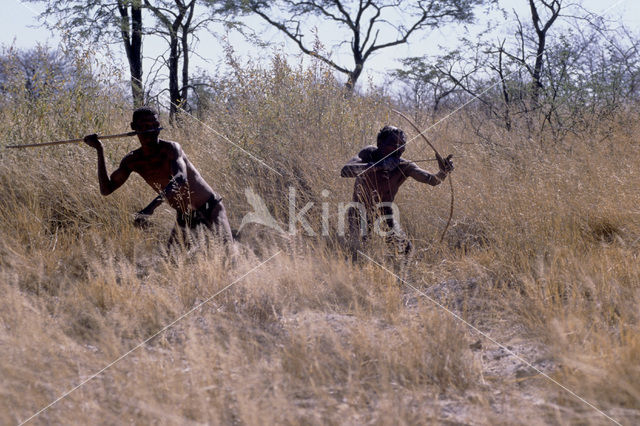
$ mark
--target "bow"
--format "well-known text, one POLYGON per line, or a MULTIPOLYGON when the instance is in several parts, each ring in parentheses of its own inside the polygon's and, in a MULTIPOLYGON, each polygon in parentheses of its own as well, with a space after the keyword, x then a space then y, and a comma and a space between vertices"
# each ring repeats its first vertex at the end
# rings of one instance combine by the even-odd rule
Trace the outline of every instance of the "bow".
MULTIPOLYGON (((440 164, 444 164, 445 161, 434 146, 428 139, 424 134, 411 119, 401 112, 392 108, 393 113, 394 112, 406 120, 418 133, 433 150, 435 154, 437 160, 440 164)), ((451 178, 449 175, 450 190, 451 194, 450 205, 450 210, 448 219, 440 238, 439 243, 442 243, 452 219, 454 208, 454 196, 453 183, 451 178)))

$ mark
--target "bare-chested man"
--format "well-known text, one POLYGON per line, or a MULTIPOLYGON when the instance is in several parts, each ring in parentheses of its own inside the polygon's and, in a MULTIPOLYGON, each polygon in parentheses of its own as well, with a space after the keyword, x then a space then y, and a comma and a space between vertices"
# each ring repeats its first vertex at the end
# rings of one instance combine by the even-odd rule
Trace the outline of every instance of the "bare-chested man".
POLYGON ((400 158, 405 148, 405 136, 403 131, 393 126, 384 126, 377 135, 377 146, 366 146, 342 168, 341 177, 355 177, 353 200, 360 208, 350 208, 349 213, 349 243, 353 261, 357 260, 357 253, 367 236, 371 232, 376 220, 382 222, 388 229, 379 228, 386 233, 388 239, 404 257, 404 261, 410 257, 412 246, 394 215, 394 208, 393 202, 400 187, 408 177, 433 186, 440 184, 454 168, 450 155, 440 165, 440 171, 434 175, 422 170, 414 163, 400 158))
POLYGON ((94 133, 83 138, 86 144, 96 149, 98 158, 98 177, 101 195, 109 195, 123 185, 133 171, 138 173, 159 195, 147 206, 136 214, 135 221, 136 226, 144 226, 156 208, 165 200, 177 211, 177 223, 171 234, 169 245, 173 243, 180 233, 183 241, 187 242, 188 234, 187 229, 194 229, 201 224, 214 232, 226 242, 231 242, 233 238, 221 197, 213 191, 187 158, 178 143, 159 139, 160 125, 157 112, 148 106, 134 110, 131 127, 137 134, 141 147, 127 154, 122 160, 118 168, 109 177, 106 169, 102 143, 94 133))

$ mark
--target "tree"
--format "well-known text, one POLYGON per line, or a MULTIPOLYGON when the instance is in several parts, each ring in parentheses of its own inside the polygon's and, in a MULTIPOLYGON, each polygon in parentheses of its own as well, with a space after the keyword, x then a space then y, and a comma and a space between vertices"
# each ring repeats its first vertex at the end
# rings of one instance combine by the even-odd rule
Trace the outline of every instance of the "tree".
POLYGON ((159 25, 156 32, 164 37, 169 45, 169 55, 165 62, 168 69, 169 77, 170 119, 173 120, 178 109, 185 106, 187 100, 188 72, 188 32, 195 8, 195 0, 185 2, 181 0, 167 1, 162 1, 157 5, 152 4, 149 0, 144 0, 145 6, 149 8, 158 21, 159 25), (179 63, 182 56, 183 62, 183 85, 184 91, 180 91, 179 78, 179 63))
POLYGON ((521 45, 519 57, 512 56, 526 67, 532 77, 533 87, 531 98, 535 106, 537 104, 541 89, 543 89, 542 78, 542 73, 544 61, 544 57, 547 40, 547 33, 559 16, 562 8, 562 0, 529 0, 532 24, 535 31, 535 38, 527 36, 517 15, 519 26, 517 35, 520 39, 521 45), (527 63, 527 59, 525 56, 525 46, 527 37, 535 43, 535 54, 533 67, 527 63))
POLYGON ((47 6, 41 17, 53 16, 57 18, 57 24, 48 24, 46 18, 44 21, 47 28, 61 30, 67 37, 87 39, 97 42, 118 43, 124 47, 129 65, 132 98, 134 106, 141 106, 144 102, 144 94, 142 85, 143 69, 143 55, 142 51, 143 43, 142 0, 115 0, 111 1, 89 0, 80 1, 60 0, 26 0, 37 3, 43 3, 47 6))
POLYGON ((11 48, 4 50, 0 56, 0 93, 5 97, 17 92, 27 101, 34 101, 52 92, 63 92, 81 78, 80 70, 75 67, 72 58, 65 56, 58 50, 52 50, 45 46, 38 45, 34 48, 26 50, 18 50, 11 48))
MULTIPOLYGON (((196 32, 213 20, 213 13, 199 15, 196 11, 196 6, 203 0, 112 0, 108 1, 92 0, 85 1, 73 0, 27 0, 43 3, 47 6, 43 16, 54 16, 59 19, 57 24, 47 26, 51 29, 61 30, 69 37, 89 39, 95 42, 108 42, 122 44, 126 53, 129 64, 132 94, 134 106, 145 104, 145 95, 142 78, 143 74, 143 58, 142 51, 143 37, 157 35, 165 39, 168 45, 168 57, 160 58, 168 70, 170 106, 170 116, 172 121, 178 108, 187 108, 188 93, 192 87, 189 81, 189 66, 191 46, 196 36, 196 32), (143 12, 145 8, 156 21, 153 25, 143 25, 143 12)), ((215 5, 219 0, 209 0, 208 5, 215 5)))
POLYGON ((197 0, 158 0, 153 2, 149 0, 144 0, 144 7, 150 10, 158 22, 152 33, 159 35, 165 39, 169 46, 169 55, 164 61, 168 70, 170 106, 170 117, 172 121, 179 109, 188 109, 188 98, 189 90, 193 90, 193 86, 190 81, 189 69, 191 46, 192 41, 197 39, 196 32, 208 23, 214 21, 215 12, 212 7, 209 14, 196 14, 197 0), (180 63, 182 63, 182 67, 180 71, 180 63))
POLYGON ((98 132, 106 129, 105 125, 111 122, 114 109, 119 109, 129 101, 126 88, 121 85, 113 85, 106 75, 96 71, 91 67, 94 57, 84 49, 66 45, 55 49, 42 45, 25 50, 12 47, 0 49, 0 110, 4 119, 5 138, 17 141, 25 140, 57 138, 61 136, 74 137, 90 130, 98 132))
POLYGON ((514 115, 525 114, 531 109, 541 109, 539 98, 545 95, 545 102, 550 99, 544 91, 544 81, 549 78, 550 73, 545 73, 544 64, 549 57, 548 46, 549 31, 560 15, 563 0, 528 0, 531 20, 529 25, 524 25, 517 14, 515 15, 518 25, 513 39, 502 38, 495 42, 464 40, 462 50, 457 49, 446 55, 435 58, 426 57, 405 59, 402 64, 414 66, 412 70, 406 71, 398 70, 395 74, 407 83, 406 74, 413 75, 413 84, 438 84, 433 88, 446 97, 455 90, 463 92, 480 101, 491 115, 502 119, 506 129, 511 129, 514 115), (499 90, 484 89, 496 86, 499 90))
MULTIPOLYGON (((294 42, 303 53, 316 57, 347 76, 346 88, 353 90, 364 68, 366 61, 376 52, 406 43, 415 33, 427 28, 438 28, 450 23, 463 23, 472 21, 475 6, 485 3, 488 0, 366 0, 355 1, 339 0, 244 0, 242 10, 246 13, 254 13, 294 42), (312 15, 334 25, 337 30, 348 34, 351 56, 353 60, 353 66, 341 64, 327 53, 320 52, 312 42, 313 27, 310 28, 309 19, 312 15)), ((236 14, 240 10, 235 8, 236 14)))
POLYGON ((433 113, 437 113, 443 101, 448 97, 457 92, 465 92, 475 97, 469 80, 483 65, 478 62, 479 56, 473 55, 463 56, 461 51, 455 50, 437 58, 419 57, 411 57, 401 60, 403 67, 394 71, 392 75, 407 86, 414 100, 413 108, 423 109, 426 103, 430 102, 433 113), (454 70, 460 71, 458 76, 454 70))

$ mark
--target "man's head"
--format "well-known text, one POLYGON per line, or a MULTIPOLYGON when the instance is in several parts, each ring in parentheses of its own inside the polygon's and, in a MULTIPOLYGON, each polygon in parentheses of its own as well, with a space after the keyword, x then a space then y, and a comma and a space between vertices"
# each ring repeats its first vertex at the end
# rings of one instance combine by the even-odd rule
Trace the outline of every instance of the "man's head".
MULTIPOLYGON (((150 107, 145 106, 137 109, 133 112, 133 115, 131 125, 132 130, 139 132, 144 132, 159 128, 160 124, 158 120, 158 114, 156 110, 150 107)), ((157 139, 159 132, 142 133, 137 136, 141 142, 153 142, 157 139)))
POLYGON ((393 126, 384 126, 377 135, 377 143, 378 151, 384 156, 392 155, 397 157, 401 156, 405 149, 405 136, 402 130, 393 126))

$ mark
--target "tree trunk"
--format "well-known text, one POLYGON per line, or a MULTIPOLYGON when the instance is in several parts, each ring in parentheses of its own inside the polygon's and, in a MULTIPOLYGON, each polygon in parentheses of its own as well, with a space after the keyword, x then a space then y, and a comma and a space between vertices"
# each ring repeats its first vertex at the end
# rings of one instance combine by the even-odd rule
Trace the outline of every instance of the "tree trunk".
POLYGON ((545 48, 546 40, 546 34, 538 31, 538 45, 536 55, 536 60, 534 66, 532 78, 533 78, 533 86, 532 99, 534 107, 538 102, 540 91, 543 87, 541 80, 542 71, 543 65, 543 56, 545 48))
POLYGON ((182 26, 181 38, 182 48, 182 82, 181 97, 185 109, 187 108, 189 85, 189 62, 190 58, 189 53, 188 37, 195 8, 195 1, 193 1, 189 6, 189 11, 185 22, 182 26))
POLYGON ((361 63, 356 63, 355 69, 348 74, 348 79, 346 85, 345 85, 349 92, 353 92, 354 89, 358 79, 362 73, 363 69, 364 62, 359 62, 361 63))
POLYGON ((169 77, 170 114, 170 121, 174 122, 176 113, 182 102, 179 86, 178 69, 179 61, 178 40, 177 33, 173 30, 170 40, 170 52, 168 61, 169 77))
POLYGON ((498 73, 500 78, 503 98, 505 107, 504 111, 504 115, 505 127, 507 131, 511 131, 512 124, 510 114, 510 98, 504 74, 503 64, 504 42, 503 43, 499 50, 499 56, 498 73))
POLYGON ((540 92, 543 87, 541 80, 543 64, 544 62, 543 55, 545 50, 546 38, 547 33, 559 15, 562 5, 560 0, 553 0, 549 2, 542 1, 542 3, 551 14, 547 22, 543 24, 534 0, 529 0, 529 2, 533 24, 538 38, 538 42, 534 67, 532 76, 533 82, 532 101, 534 106, 537 106, 540 92))
POLYGON ((183 108, 187 108, 188 93, 189 85, 189 52, 186 34, 183 34, 182 41, 182 76, 181 99, 183 104, 183 108))
POLYGON ((144 94, 142 86, 143 67, 142 62, 142 12, 141 5, 138 1, 131 2, 131 17, 129 20, 129 14, 128 5, 122 1, 118 1, 118 9, 122 20, 121 33, 129 65, 133 104, 136 108, 144 104, 144 94))
POLYGON ((131 48, 132 56, 130 60, 130 68, 132 92, 134 107, 141 107, 144 103, 144 93, 142 85, 143 70, 142 59, 143 61, 142 46, 142 11, 138 2, 132 2, 132 29, 131 48))

